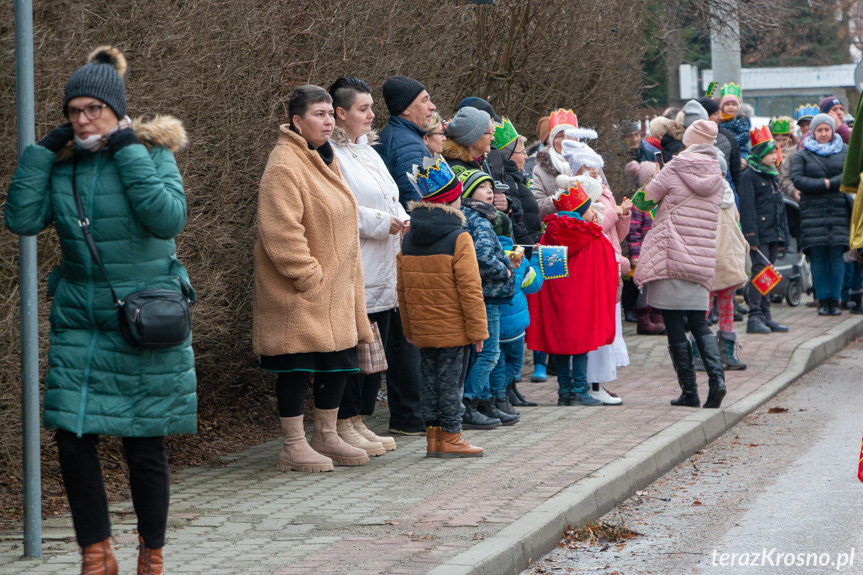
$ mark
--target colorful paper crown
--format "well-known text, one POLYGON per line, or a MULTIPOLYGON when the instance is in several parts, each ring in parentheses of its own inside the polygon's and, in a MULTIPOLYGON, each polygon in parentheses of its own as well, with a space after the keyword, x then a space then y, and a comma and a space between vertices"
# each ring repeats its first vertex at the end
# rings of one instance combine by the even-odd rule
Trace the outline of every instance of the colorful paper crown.
POLYGON ((811 121, 814 116, 820 113, 820 109, 817 105, 809 104, 805 104, 807 105, 802 105, 795 110, 795 121, 807 120, 811 121))
POLYGON ((791 134, 791 125, 792 119, 788 116, 782 116, 780 117, 776 117, 771 120, 769 124, 770 131, 775 135, 787 135, 791 134))
POLYGON ((773 136, 770 129, 766 126, 763 126, 759 128, 755 128, 750 131, 750 140, 753 147, 765 142, 774 140, 773 136))
POLYGON ((558 211, 572 212, 576 212, 583 215, 590 206, 591 202, 590 196, 583 186, 579 182, 574 182, 574 185, 570 185, 567 189, 558 191, 552 198, 553 203, 558 211))
POLYGON ((498 149, 502 149, 511 144, 518 138, 518 134, 513 124, 508 118, 504 117, 501 123, 493 122, 495 130, 494 132, 493 143, 494 147, 498 149))
POLYGON ((709 98, 713 98, 717 86, 717 82, 713 81, 711 82, 710 82, 705 92, 705 97, 709 98))
POLYGON ((552 132, 558 126, 567 126, 578 130, 578 120, 576 115, 572 109, 566 109, 560 108, 550 114, 549 123, 549 132, 552 132))
POLYGON ((455 175, 445 160, 440 157, 434 158, 424 157, 422 166, 413 165, 412 172, 406 173, 409 179, 424 201, 438 201, 449 202, 455 199, 461 191, 461 183, 455 175))
POLYGON ((736 97, 742 101, 742 90, 741 86, 737 84, 732 82, 733 83, 724 84, 721 88, 720 93, 720 97, 724 97, 728 95, 732 95, 736 97))

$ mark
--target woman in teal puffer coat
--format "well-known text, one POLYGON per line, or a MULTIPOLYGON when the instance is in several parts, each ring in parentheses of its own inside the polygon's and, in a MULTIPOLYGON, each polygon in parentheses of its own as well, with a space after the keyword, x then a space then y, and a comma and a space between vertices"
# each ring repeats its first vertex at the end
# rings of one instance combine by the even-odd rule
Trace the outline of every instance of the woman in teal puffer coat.
POLYGON ((62 251, 61 264, 49 276, 49 295, 53 297, 48 372, 43 403, 45 428, 56 431, 61 470, 83 559, 82 573, 117 573, 117 566, 109 546, 110 522, 97 447, 98 435, 122 436, 140 535, 139 574, 161 574, 169 494, 169 478, 163 436, 196 432, 196 384, 191 336, 181 346, 150 351, 130 346, 119 333, 116 307, 106 280, 90 255, 79 222, 73 194, 73 178, 111 284, 120 299, 139 290, 158 288, 191 293, 187 273, 177 259, 174 238, 183 229, 186 218, 186 203, 180 174, 173 153, 186 145, 186 135, 178 119, 157 116, 152 122, 133 122, 126 116, 125 59, 117 48, 103 46, 92 53, 87 64, 75 72, 65 87, 63 111, 69 122, 53 130, 37 144, 26 148, 11 183, 5 211, 5 225, 18 235, 35 235, 49 226, 55 227, 62 251))

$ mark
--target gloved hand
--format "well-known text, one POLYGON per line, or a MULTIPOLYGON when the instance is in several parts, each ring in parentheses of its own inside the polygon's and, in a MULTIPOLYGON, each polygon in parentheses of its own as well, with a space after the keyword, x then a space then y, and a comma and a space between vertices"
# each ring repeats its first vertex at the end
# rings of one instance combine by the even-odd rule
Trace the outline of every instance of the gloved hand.
POLYGON ((56 154, 65 147, 67 143, 71 141, 74 137, 74 130, 70 121, 53 129, 43 138, 37 144, 56 154))
POLYGON ((135 134, 133 128, 125 128, 118 131, 109 136, 107 144, 109 151, 112 156, 122 149, 130 145, 141 143, 135 134))

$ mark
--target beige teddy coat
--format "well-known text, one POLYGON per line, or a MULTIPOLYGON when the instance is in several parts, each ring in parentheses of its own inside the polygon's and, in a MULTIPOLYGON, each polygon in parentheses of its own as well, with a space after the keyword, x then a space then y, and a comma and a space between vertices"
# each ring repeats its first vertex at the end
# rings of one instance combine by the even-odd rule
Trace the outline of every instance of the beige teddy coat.
POLYGON ((276 146, 271 153, 260 184, 258 203, 258 231, 254 257, 253 347, 255 354, 270 356, 310 352, 330 352, 353 348, 358 342, 369 343, 374 339, 366 313, 358 228, 358 208, 354 197, 341 175, 337 158, 328 166, 316 151, 310 149, 304 138, 282 125, 276 146))

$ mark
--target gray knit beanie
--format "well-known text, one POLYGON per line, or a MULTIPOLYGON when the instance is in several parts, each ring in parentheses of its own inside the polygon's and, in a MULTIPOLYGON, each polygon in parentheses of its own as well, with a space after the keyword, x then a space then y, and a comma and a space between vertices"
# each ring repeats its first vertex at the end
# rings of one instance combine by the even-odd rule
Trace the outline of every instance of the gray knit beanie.
POLYGON ((88 58, 88 63, 75 71, 65 86, 63 109, 64 115, 68 117, 68 104, 70 100, 79 97, 89 97, 94 98, 108 105, 114 112, 119 120, 127 115, 126 92, 124 81, 127 65, 124 55, 118 48, 111 46, 101 46, 93 51, 88 58))
POLYGON ((425 89, 424 85, 414 79, 404 76, 394 76, 389 78, 384 82, 382 90, 384 99, 391 116, 397 116, 404 112, 425 89))
POLYGON ((834 118, 829 115, 825 113, 818 113, 812 120, 809 128, 812 134, 814 134, 816 128, 820 125, 824 124, 828 124, 832 129, 834 133, 836 129, 835 122, 834 118))
POLYGON ((491 118, 487 112, 469 106, 460 109, 446 127, 446 137, 467 148, 481 139, 485 132, 489 130, 491 118))
POLYGON ((682 109, 684 115, 683 118, 683 123, 684 127, 688 127, 695 121, 700 119, 703 120, 708 120, 709 116, 707 112, 701 104, 694 100, 689 100, 682 109))

